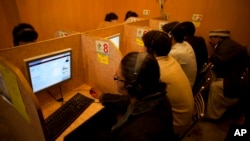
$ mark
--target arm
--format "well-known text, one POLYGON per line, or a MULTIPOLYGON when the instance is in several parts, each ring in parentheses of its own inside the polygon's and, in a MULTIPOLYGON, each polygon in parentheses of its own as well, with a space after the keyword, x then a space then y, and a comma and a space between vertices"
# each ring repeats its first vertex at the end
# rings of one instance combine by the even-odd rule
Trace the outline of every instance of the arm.
POLYGON ((122 111, 126 110, 129 104, 129 96, 125 95, 115 94, 108 93, 104 93, 100 98, 100 102, 101 102, 103 106, 114 108, 118 110, 122 110, 122 111))
POLYGON ((231 40, 224 40, 218 47, 216 50, 215 54, 211 56, 211 62, 212 60, 213 64, 218 65, 226 63, 232 60, 233 59, 241 53, 243 49, 239 44, 231 40))
POLYGON ((90 91, 90 95, 91 93, 92 97, 99 99, 103 106, 108 107, 115 110, 116 111, 118 111, 120 113, 124 113, 126 111, 130 101, 129 98, 129 96, 125 95, 116 94, 106 93, 102 92, 100 89, 96 88, 91 88, 90 91))

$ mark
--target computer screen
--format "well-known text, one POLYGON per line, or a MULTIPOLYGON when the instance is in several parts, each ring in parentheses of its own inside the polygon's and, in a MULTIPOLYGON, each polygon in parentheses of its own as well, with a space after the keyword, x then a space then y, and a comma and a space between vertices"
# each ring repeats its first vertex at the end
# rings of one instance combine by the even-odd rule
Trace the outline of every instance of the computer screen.
POLYGON ((50 53, 37 56, 30 58, 24 60, 26 64, 29 79, 34 93, 35 93, 50 87, 65 81, 71 78, 72 76, 72 53, 71 49, 64 49, 66 50, 62 50, 50 53))
POLYGON ((113 42, 116 47, 119 48, 120 46, 120 34, 116 34, 108 37, 106 38, 108 39, 112 42, 113 42))

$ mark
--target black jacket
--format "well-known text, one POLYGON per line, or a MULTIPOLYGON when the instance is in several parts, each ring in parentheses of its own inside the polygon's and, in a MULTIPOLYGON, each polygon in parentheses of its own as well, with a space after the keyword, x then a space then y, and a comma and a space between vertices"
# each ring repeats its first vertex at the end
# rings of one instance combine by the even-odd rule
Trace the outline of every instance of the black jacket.
POLYGON ((229 97, 235 98, 239 96, 241 85, 240 86, 241 75, 242 75, 247 63, 247 54, 246 49, 236 42, 230 39, 231 38, 227 38, 220 42, 216 48, 215 52, 216 53, 211 56, 211 60, 214 65, 214 71, 218 79, 219 78, 224 78, 223 85, 224 83, 224 96, 229 97))
POLYGON ((111 133, 112 131, 112 140, 115 141, 164 141, 171 140, 169 141, 175 140, 173 128, 173 120, 171 106, 169 101, 165 93, 155 93, 157 94, 150 95, 140 100, 136 103, 132 105, 129 105, 129 100, 128 96, 111 94, 106 94, 102 97, 101 101, 106 108, 112 108, 125 113, 113 127, 111 133))
POLYGON ((192 47, 194 51, 196 59, 197 67, 197 72, 200 72, 203 67, 204 64, 207 63, 208 63, 208 53, 206 44, 204 38, 203 38, 199 36, 186 36, 184 40, 188 42, 192 47))

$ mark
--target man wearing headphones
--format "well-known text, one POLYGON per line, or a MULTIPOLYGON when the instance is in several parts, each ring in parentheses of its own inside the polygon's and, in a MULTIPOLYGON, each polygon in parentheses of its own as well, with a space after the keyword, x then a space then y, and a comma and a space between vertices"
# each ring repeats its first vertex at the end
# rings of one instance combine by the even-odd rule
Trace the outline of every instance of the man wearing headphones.
POLYGON ((99 98, 101 102, 106 108, 110 108, 121 113, 122 113, 116 124, 112 127, 111 132, 112 140, 119 141, 159 141, 174 140, 173 121, 171 106, 165 92, 166 84, 160 81, 160 75, 159 66, 155 57, 145 52, 143 53, 131 52, 122 59, 120 64, 114 77, 114 79, 117 83, 117 89, 120 94, 115 94, 103 93, 97 89, 91 89, 90 93, 94 93, 96 98, 99 98))
POLYGON ((171 49, 171 39, 169 38, 167 33, 155 30, 148 31, 143 37, 144 47, 145 45, 147 52, 155 56, 159 64, 161 77, 160 75, 160 80, 168 84, 166 89, 168 98, 169 98, 172 107, 173 115, 173 120, 174 130, 176 134, 182 135, 190 126, 192 121, 192 117, 194 106, 194 101, 191 87, 188 79, 184 72, 179 64, 172 56, 168 55, 171 49))

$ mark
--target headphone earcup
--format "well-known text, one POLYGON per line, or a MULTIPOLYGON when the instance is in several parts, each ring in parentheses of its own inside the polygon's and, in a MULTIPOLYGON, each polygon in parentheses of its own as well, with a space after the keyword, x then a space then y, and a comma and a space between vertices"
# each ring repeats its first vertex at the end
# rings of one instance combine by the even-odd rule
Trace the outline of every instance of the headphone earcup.
POLYGON ((142 91, 142 87, 138 84, 129 84, 125 86, 125 87, 130 95, 133 96, 137 95, 138 96, 142 91))

